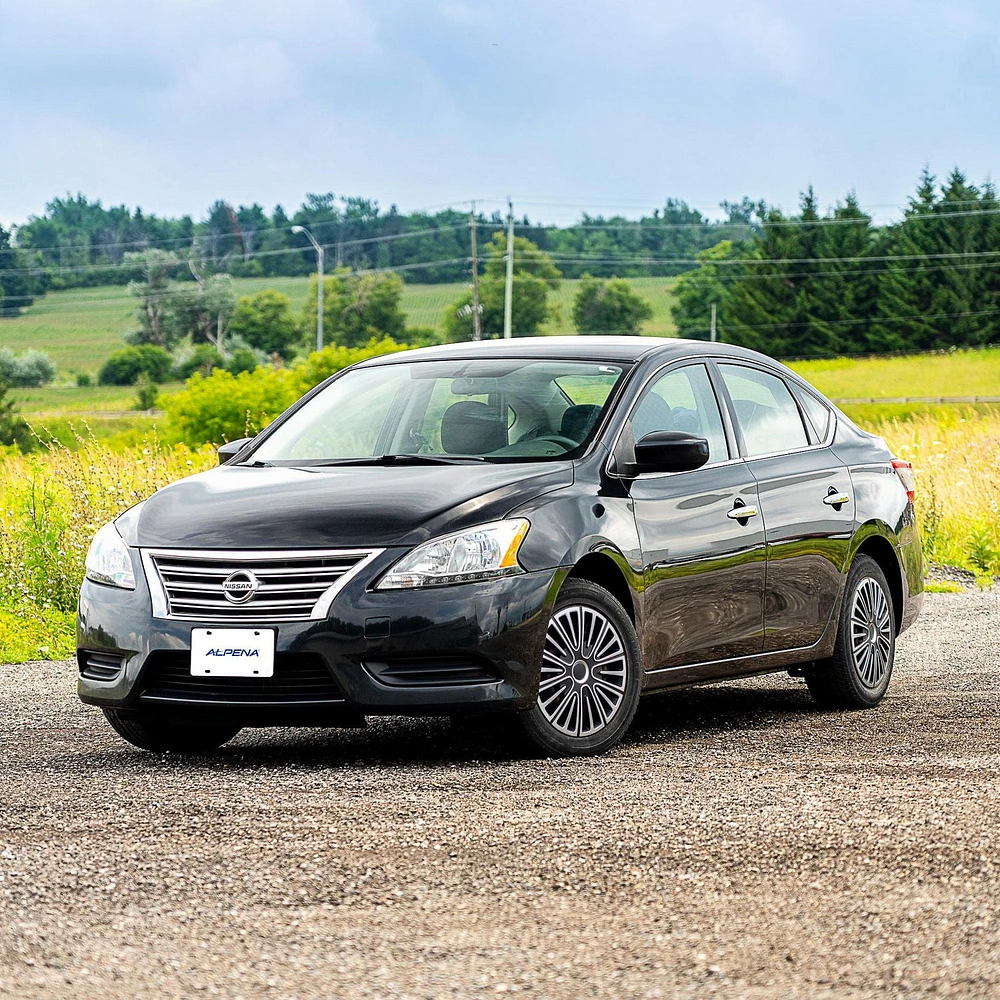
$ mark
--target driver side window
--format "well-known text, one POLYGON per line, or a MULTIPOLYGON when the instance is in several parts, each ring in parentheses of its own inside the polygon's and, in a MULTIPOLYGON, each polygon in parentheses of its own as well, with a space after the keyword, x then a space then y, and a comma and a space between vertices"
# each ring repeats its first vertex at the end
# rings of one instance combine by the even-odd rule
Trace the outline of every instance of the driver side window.
POLYGON ((673 431, 689 433, 707 439, 710 451, 707 465, 717 464, 730 458, 719 405, 704 364, 693 364, 668 371, 648 386, 630 418, 633 442, 654 431, 673 431))

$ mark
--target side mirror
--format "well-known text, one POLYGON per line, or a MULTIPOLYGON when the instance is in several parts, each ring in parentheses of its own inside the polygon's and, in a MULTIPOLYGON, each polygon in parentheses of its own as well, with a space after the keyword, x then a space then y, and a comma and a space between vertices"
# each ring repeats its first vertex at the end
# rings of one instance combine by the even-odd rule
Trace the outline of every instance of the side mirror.
POLYGON ((635 445, 636 466, 640 472, 680 472, 693 470, 702 466, 708 461, 710 449, 707 439, 684 432, 664 431, 656 431, 643 436, 635 445))
POLYGON ((253 438, 246 437, 222 444, 217 451, 219 465, 225 464, 237 456, 253 438))

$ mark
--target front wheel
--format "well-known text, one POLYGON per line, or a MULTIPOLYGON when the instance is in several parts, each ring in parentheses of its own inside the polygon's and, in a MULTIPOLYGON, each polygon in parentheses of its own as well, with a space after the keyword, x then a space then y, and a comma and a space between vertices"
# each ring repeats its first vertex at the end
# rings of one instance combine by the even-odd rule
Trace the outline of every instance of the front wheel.
POLYGON ((535 705, 519 715, 526 734, 541 751, 557 756, 579 756, 603 753, 621 739, 635 715, 641 690, 641 660, 635 629, 623 607, 609 591, 589 581, 571 579, 562 588, 548 626, 542 658, 538 694, 535 705))
POLYGON ((147 715, 123 712, 116 709, 103 709, 105 717, 118 734, 135 747, 154 752, 203 753, 217 749, 237 735, 242 727, 231 725, 195 726, 181 726, 147 715))
POLYGON ((873 707, 881 701, 889 685, 894 663, 896 628, 891 594, 882 568, 869 556, 861 555, 855 559, 848 576, 833 656, 829 660, 817 662, 805 675, 809 689, 816 701, 824 708, 844 709, 873 707))

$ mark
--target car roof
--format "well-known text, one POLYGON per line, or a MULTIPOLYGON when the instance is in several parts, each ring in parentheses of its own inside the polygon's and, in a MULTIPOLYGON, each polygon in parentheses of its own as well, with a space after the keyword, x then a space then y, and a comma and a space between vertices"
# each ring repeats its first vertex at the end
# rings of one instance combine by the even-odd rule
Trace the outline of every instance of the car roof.
POLYGON ((635 336, 543 336, 466 342, 421 348, 381 356, 362 362, 363 366, 399 363, 422 360, 459 360, 500 357, 635 362, 654 353, 665 361, 674 356, 724 356, 763 359, 763 355, 733 345, 688 339, 635 336))

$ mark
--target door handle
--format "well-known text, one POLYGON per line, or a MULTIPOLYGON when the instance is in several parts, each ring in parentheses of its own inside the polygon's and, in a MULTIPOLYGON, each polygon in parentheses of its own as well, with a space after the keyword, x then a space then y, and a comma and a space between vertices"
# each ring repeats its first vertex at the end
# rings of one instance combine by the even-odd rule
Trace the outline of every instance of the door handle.
POLYGON ((831 488, 831 492, 823 498, 823 503, 830 506, 837 507, 846 504, 850 502, 850 496, 844 493, 839 493, 831 488))
POLYGON ((744 505, 741 506, 736 506, 727 512, 727 517, 736 520, 744 520, 758 515, 756 507, 744 505))

